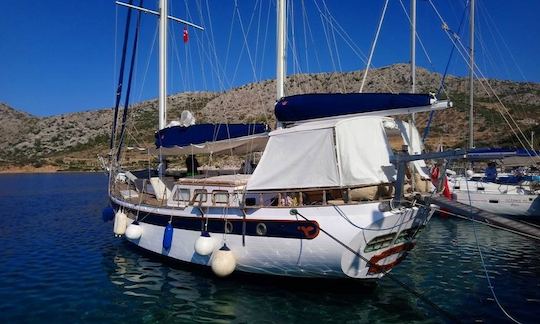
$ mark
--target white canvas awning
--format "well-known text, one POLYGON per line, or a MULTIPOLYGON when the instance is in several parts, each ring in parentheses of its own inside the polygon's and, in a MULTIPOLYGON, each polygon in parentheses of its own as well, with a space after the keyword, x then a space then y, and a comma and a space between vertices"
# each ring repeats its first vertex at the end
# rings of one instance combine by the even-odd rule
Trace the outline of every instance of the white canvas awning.
POLYGON ((276 131, 273 136, 271 135, 265 151, 257 167, 251 177, 247 185, 248 190, 303 188, 333 186, 339 186, 339 180, 333 135, 333 129, 328 127, 319 129, 294 131, 276 131))
POLYGON ((386 137, 382 123, 384 119, 380 117, 356 117, 346 119, 306 123, 290 128, 277 130, 271 133, 269 141, 260 162, 254 172, 247 185, 247 190, 287 189, 377 184, 395 181, 395 167, 389 161, 392 153, 386 137))
MULTIPOLYGON (((412 126, 412 133, 410 124, 406 122, 397 120, 396 123, 400 131, 405 144, 408 145, 408 153, 412 155, 413 154, 421 154, 423 149, 423 143, 416 127, 412 126), (412 144, 411 141, 411 132, 412 134, 412 144)), ((423 179, 430 179, 428 167, 426 165, 424 160, 417 160, 412 162, 415 167, 415 169, 423 179)))
POLYGON ((360 118, 354 118, 342 121, 336 124, 336 131, 337 147, 341 179, 341 185, 345 186, 384 183, 395 181, 396 173, 395 167, 390 162, 390 157, 392 152, 387 140, 382 121, 384 119, 377 117, 364 117, 360 118))

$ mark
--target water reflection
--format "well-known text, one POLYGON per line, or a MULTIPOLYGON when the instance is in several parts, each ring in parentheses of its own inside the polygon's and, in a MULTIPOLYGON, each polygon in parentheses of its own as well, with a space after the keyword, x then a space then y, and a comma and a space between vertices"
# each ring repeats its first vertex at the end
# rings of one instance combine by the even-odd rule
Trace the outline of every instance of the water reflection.
MULTIPOLYGON (((101 210, 106 202, 106 178, 101 175, 85 174, 71 175, 56 175, 8 176, 0 177, 0 273, 0 323, 59 322, 97 323, 110 322, 121 323, 190 322, 353 322, 443 322, 441 315, 386 277, 376 285, 366 286, 355 281, 287 280, 246 276, 217 279, 206 268, 179 266, 141 252, 122 240, 114 238, 111 231, 112 223, 102 223, 101 210)), ((392 273, 444 309, 464 321, 500 322, 506 319, 493 300, 485 279, 477 248, 472 223, 453 219, 433 218, 420 235, 416 248, 392 273)), ((521 322, 537 322, 540 317, 540 246, 537 242, 476 224, 477 234, 497 296, 505 308, 521 322)))
POLYGON ((148 255, 126 243, 121 243, 110 257, 109 279, 119 289, 126 298, 135 299, 144 306, 147 312, 167 309, 167 316, 180 320, 210 322, 222 321, 226 322, 235 321, 246 322, 261 321, 266 322, 338 320, 358 320, 372 318, 406 321, 424 321, 428 319, 425 311, 419 311, 415 300, 405 292, 395 294, 372 284, 366 284, 357 281, 280 279, 256 276, 237 275, 224 279, 215 278, 209 271, 203 268, 181 265, 161 260, 152 255, 148 255), (399 305, 400 312, 395 311, 395 305, 399 305))
MULTIPOLYGON (((150 318, 155 321, 157 314, 178 320, 210 322, 223 321, 251 322, 256 321, 280 322, 303 321, 358 321, 375 319, 385 321, 427 322, 445 320, 441 315, 387 278, 374 285, 366 285, 357 281, 280 279, 268 277, 237 275, 224 279, 215 278, 207 269, 173 263, 142 252, 127 243, 120 243, 111 258, 112 265, 109 272, 110 281, 121 290, 125 298, 136 299, 155 315, 150 318)), ((422 233, 417 247, 405 261, 392 274, 421 293, 448 312, 464 320, 500 321, 505 318, 494 302, 486 281, 479 256, 474 233, 471 223, 449 219, 434 219, 422 233)), ((488 271, 500 300, 517 317, 525 321, 534 319, 538 314, 536 310, 540 299, 531 285, 538 287, 540 270, 540 250, 537 244, 509 233, 503 233, 476 225, 478 240, 484 254, 488 271)))

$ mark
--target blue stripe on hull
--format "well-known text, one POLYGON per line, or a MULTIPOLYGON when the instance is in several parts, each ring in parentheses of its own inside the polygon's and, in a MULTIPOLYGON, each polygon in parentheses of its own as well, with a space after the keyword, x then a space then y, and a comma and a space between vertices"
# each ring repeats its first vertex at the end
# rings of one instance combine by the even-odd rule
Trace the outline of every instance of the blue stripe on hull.
MULTIPOLYGON (((228 234, 233 234, 250 236, 271 237, 306 239, 314 239, 319 233, 319 224, 315 221, 293 220, 239 219, 208 218, 207 231, 213 233, 225 233, 226 229, 228 234), (261 228, 265 228, 265 233, 261 235, 261 228)), ((172 216, 172 223, 173 228, 197 231, 201 231, 204 229, 206 218, 200 217, 172 216)), ((171 219, 170 215, 139 212, 138 222, 145 223, 165 227, 171 219)), ((119 205, 113 202, 113 206, 116 211, 119 207, 119 205)), ((134 209, 126 209, 136 213, 138 212, 134 209)))

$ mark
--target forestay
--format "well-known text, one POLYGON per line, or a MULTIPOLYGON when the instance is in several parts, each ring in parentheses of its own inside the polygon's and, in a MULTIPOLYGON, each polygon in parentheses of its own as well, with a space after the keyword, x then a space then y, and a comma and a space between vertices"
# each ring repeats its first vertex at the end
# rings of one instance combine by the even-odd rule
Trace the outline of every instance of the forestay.
POLYGON ((395 180, 395 169, 389 161, 392 153, 385 134, 383 124, 383 118, 377 117, 357 117, 345 119, 307 123, 290 128, 277 130, 269 134, 270 138, 260 162, 247 185, 248 190, 288 189, 299 188, 328 187, 366 185, 391 182, 395 180))

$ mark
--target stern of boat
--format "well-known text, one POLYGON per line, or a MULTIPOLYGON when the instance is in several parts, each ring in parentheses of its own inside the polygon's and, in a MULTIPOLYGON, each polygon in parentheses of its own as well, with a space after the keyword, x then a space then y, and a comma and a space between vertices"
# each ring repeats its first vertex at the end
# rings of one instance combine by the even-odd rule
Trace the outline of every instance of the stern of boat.
POLYGON ((373 279, 380 278, 404 260, 408 254, 416 246, 416 237, 425 226, 433 214, 434 210, 421 206, 422 207, 402 208, 388 211, 384 213, 384 217, 372 223, 369 227, 365 228, 353 237, 351 241, 347 243, 347 248, 343 253, 341 259, 341 270, 349 277, 360 279, 373 279))

